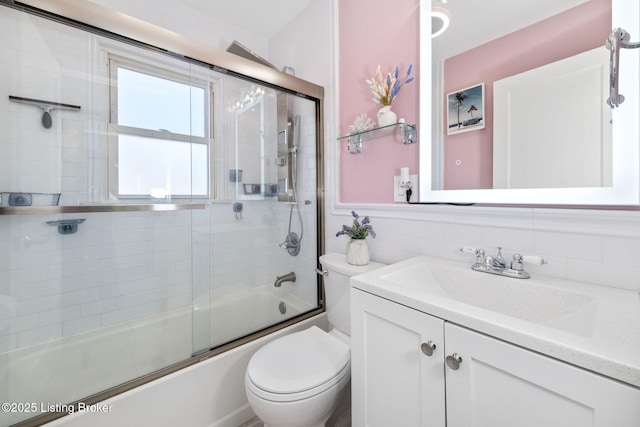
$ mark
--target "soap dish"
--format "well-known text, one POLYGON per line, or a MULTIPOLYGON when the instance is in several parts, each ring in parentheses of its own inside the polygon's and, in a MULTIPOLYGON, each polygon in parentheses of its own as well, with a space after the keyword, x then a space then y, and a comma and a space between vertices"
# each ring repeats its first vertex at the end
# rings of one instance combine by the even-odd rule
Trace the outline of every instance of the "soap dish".
POLYGON ((58 206, 61 194, 62 193, 38 193, 16 192, 2 192, 0 195, 0 206, 5 207, 12 206, 10 207, 35 206, 58 206))

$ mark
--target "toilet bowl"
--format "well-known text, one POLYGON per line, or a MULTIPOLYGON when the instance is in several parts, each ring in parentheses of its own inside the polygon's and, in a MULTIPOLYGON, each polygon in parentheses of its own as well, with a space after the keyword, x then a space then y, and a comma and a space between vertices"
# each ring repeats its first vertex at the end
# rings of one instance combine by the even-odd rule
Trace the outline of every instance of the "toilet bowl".
POLYGON ((316 326, 271 341, 256 352, 249 362, 245 376, 245 389, 249 403, 257 416, 265 423, 265 427, 322 427, 331 416, 338 403, 340 394, 350 380, 350 315, 349 311, 350 277, 383 266, 378 263, 371 263, 365 266, 353 266, 348 264, 343 254, 328 254, 320 257, 320 262, 328 273, 324 280, 326 301, 327 317, 332 328, 328 333, 316 326))

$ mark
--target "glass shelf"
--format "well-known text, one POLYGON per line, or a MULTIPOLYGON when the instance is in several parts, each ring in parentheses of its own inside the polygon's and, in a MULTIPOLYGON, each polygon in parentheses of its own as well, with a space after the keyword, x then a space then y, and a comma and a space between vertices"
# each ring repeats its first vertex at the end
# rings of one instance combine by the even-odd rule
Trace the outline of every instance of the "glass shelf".
POLYGON ((103 204, 63 206, 18 206, 0 207, 0 215, 27 215, 50 214, 81 213, 114 212, 153 211, 168 211, 205 209, 208 203, 160 203, 158 204, 103 204))
POLYGON ((417 142, 417 132, 416 125, 407 124, 402 121, 397 123, 360 132, 356 132, 337 138, 338 141, 343 140, 348 140, 347 150, 353 154, 358 154, 362 152, 362 143, 366 137, 366 139, 374 139, 385 135, 389 135, 395 132, 395 128, 400 129, 400 139, 405 144, 411 144, 417 142))

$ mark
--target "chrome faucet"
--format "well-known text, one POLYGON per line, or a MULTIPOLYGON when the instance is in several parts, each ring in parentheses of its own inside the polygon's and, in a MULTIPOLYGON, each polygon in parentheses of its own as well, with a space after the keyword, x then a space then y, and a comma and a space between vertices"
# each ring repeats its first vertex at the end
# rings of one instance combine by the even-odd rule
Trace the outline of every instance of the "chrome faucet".
POLYGON ((497 252, 495 256, 493 257, 490 256, 485 258, 485 265, 491 267, 498 269, 501 269, 506 268, 507 265, 506 262, 502 256, 501 249, 502 251, 502 247, 497 247, 497 252))
POLYGON ((275 287, 279 287, 281 286, 283 282, 295 282, 296 280, 296 276, 295 272, 291 272, 282 276, 277 276, 275 281, 274 284, 275 287))
POLYGON ((544 259, 537 256, 523 256, 519 254, 513 254, 513 259, 508 267, 501 253, 502 248, 498 247, 495 256, 486 256, 484 249, 478 249, 466 247, 461 249, 461 253, 476 255, 476 260, 471 268, 476 271, 484 272, 494 274, 523 279, 530 278, 530 274, 524 270, 524 262, 540 265, 544 265, 548 262, 544 259))

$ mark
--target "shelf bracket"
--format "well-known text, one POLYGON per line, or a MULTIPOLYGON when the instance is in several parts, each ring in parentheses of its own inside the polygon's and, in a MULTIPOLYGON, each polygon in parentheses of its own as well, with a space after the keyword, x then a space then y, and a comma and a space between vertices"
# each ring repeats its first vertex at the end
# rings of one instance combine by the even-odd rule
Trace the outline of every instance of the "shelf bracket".
POLYGON ((348 141, 347 148, 350 154, 360 154, 362 151, 362 134, 355 134, 357 135, 353 135, 349 136, 348 141))
POLYGON ((406 124, 403 119, 399 121, 400 129, 400 139, 403 144, 412 144, 417 142, 417 130, 415 125, 406 124))

